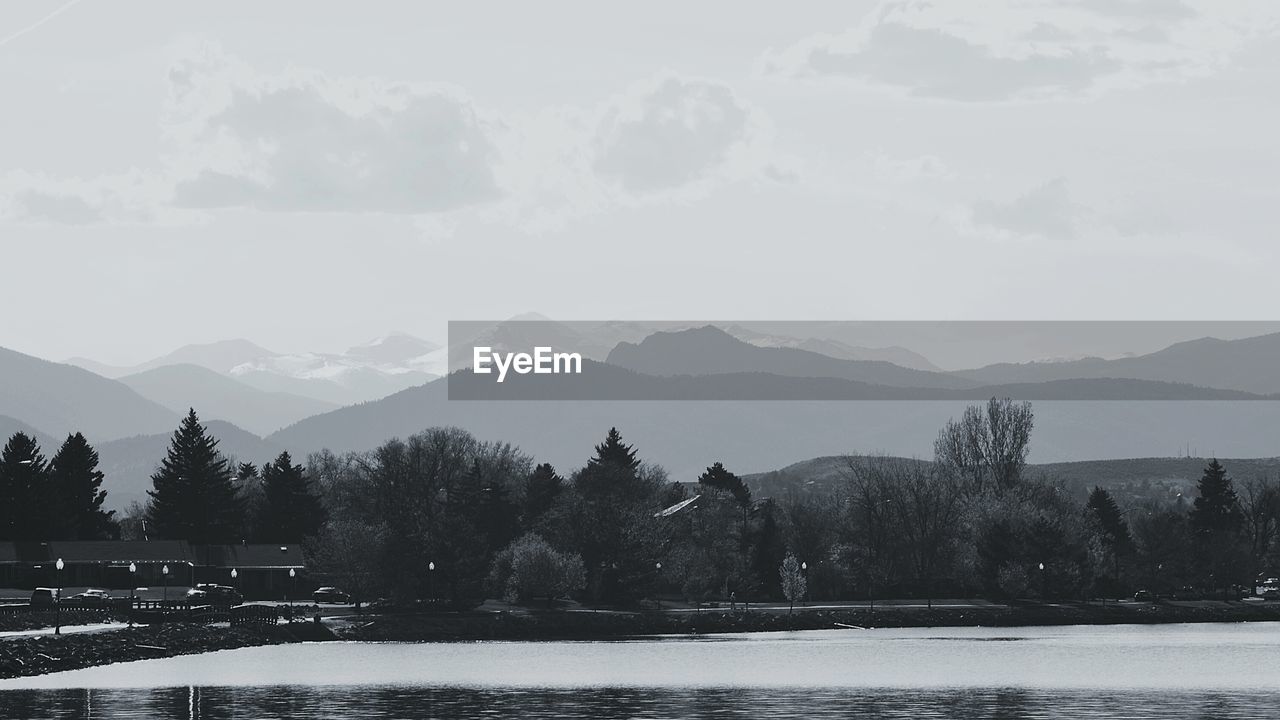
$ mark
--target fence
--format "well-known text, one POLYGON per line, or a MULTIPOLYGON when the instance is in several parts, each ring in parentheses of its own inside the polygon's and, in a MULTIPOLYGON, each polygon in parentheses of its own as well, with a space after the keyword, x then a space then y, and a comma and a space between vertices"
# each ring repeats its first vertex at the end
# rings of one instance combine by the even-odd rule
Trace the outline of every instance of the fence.
POLYGON ((57 609, 63 610, 114 611, 118 614, 128 616, 132 621, 150 624, 168 622, 202 623, 227 622, 234 626, 247 625, 277 625, 282 615, 291 620, 292 609, 286 606, 268 605, 192 604, 182 600, 147 600, 136 598, 113 598, 108 602, 62 600, 56 605, 32 605, 28 603, 17 603, 0 605, 0 616, 12 616, 40 612, 50 613, 57 609))

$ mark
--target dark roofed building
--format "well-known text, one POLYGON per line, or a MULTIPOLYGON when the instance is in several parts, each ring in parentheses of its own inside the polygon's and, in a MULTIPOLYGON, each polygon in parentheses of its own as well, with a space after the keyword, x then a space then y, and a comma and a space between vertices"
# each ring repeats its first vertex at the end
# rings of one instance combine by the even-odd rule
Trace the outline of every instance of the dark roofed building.
POLYGON ((301 545, 287 544, 192 545, 184 541, 98 541, 0 542, 0 587, 29 589, 39 586, 62 587, 96 587, 118 589, 160 585, 187 586, 206 582, 237 586, 247 597, 282 598, 298 589, 309 590, 306 572, 307 565, 301 545), (64 568, 60 574, 56 569, 57 559, 63 559, 64 568), (237 577, 230 577, 234 568, 237 577))

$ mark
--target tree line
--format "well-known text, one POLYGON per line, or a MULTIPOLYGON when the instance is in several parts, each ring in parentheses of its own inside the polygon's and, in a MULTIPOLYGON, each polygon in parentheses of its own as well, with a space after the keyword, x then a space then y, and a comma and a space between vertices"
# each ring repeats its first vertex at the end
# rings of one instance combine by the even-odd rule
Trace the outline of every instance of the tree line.
POLYGON ((193 410, 184 418, 154 474, 147 504, 136 504, 118 521, 105 511, 96 454, 81 435, 71 435, 48 464, 32 439, 18 433, 0 455, 0 488, 7 539, 165 538, 199 543, 305 541, 314 567, 360 598, 431 599, 464 605, 489 597, 548 602, 568 596, 595 603, 631 604, 646 598, 678 595, 695 604, 715 600, 969 596, 1077 599, 1122 596, 1144 588, 1159 593, 1211 593, 1248 585, 1280 563, 1280 486, 1271 478, 1253 478, 1238 487, 1217 459, 1207 465, 1193 501, 1155 501, 1122 510, 1108 491, 1097 486, 1085 501, 1052 479, 1028 473, 1027 459, 1035 418, 1030 404, 995 398, 970 408, 940 429, 931 460, 868 456, 844 457, 842 483, 830 494, 756 498, 742 478, 717 461, 692 483, 673 482, 659 465, 644 461, 617 429, 610 429, 582 466, 565 474, 505 442, 483 441, 458 428, 432 428, 360 453, 314 453, 301 465, 285 453, 259 467, 224 456, 193 410))
POLYGON ((120 517, 103 507, 106 497, 99 455, 80 432, 68 436, 53 459, 47 461, 36 439, 20 431, 11 436, 0 454, 0 541, 38 541, 175 539, 200 544, 255 542, 298 542, 317 535, 326 518, 319 494, 303 466, 285 452, 259 467, 249 463, 234 464, 220 449, 192 409, 171 437, 167 453, 153 473, 147 503, 135 503, 120 517))

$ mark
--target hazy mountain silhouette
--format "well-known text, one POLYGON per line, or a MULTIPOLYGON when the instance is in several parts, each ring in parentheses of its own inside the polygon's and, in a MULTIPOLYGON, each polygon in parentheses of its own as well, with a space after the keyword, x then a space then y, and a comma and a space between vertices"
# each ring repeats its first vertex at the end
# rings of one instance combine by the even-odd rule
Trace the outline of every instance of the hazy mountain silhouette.
POLYGON ((345 354, 350 357, 359 358, 385 364, 407 365, 415 359, 439 350, 441 345, 404 333, 393 333, 362 344, 349 348, 345 354))
POLYGON ((0 448, 11 437, 16 433, 22 432, 36 439, 47 458, 51 458, 61 444, 61 440, 54 437, 24 422, 11 417, 0 415, 0 448))
MULTIPOLYGON (((171 431, 126 438, 96 445, 100 458, 100 467, 105 476, 103 487, 108 491, 106 505, 112 509, 123 509, 132 501, 147 502, 146 491, 152 488, 150 477, 167 452, 172 435, 171 431)), ((281 450, 278 446, 232 424, 218 420, 203 421, 210 434, 219 440, 219 450, 229 458, 239 462, 251 462, 258 466, 275 458, 281 450)), ((176 430, 178 420, 172 424, 176 430)))
POLYGON ((223 374, 229 373, 231 369, 241 364, 277 354, 243 338, 215 342, 187 345, 164 355, 133 366, 111 366, 80 357, 69 359, 68 363, 74 364, 106 377, 117 378, 168 365, 194 365, 223 374))
POLYGON ((528 351, 537 346, 550 347, 558 351, 581 353, 582 357, 602 360, 613 347, 610 336, 615 334, 619 326, 610 324, 596 325, 591 328, 551 320, 537 313, 526 313, 503 321, 491 322, 459 322, 451 325, 448 354, 448 368, 454 370, 472 366, 473 348, 482 346, 505 352, 528 351))
MULTIPOLYGON (((754 401, 692 402, 664 399, 742 377, 656 378, 588 362, 582 376, 520 376, 561 381, 590 378, 588 367, 599 371, 597 378, 614 383, 635 381, 631 388, 657 388, 650 401, 448 400, 448 380, 442 379, 397 393, 381 400, 340 409, 305 419, 266 438, 300 456, 326 447, 337 452, 369 450, 391 438, 406 436, 432 426, 458 425, 484 439, 509 441, 562 469, 580 466, 607 428, 616 424, 640 448, 644 457, 665 466, 678 479, 691 480, 711 462, 721 459, 737 472, 755 472, 822 455, 846 452, 888 452, 898 454, 929 454, 940 427, 983 398, 902 402, 754 401)), ((1033 460, 1047 461, 1171 454, 1187 440, 1230 456, 1272 455, 1277 447, 1274 428, 1280 425, 1280 402, 1196 401, 1042 401, 1035 403, 1036 419, 1033 460)), ((784 382, 808 382, 813 379, 776 378, 784 382)))
POLYGON ((176 423, 177 415, 169 409, 143 397, 122 383, 99 376, 79 367, 51 362, 6 349, 0 348, 0 412, 35 427, 58 439, 78 430, 91 439, 100 441, 159 431, 176 423))
POLYGON ((263 391, 198 365, 180 364, 160 367, 118 379, 141 395, 180 414, 192 407, 199 408, 203 418, 210 420, 221 419, 263 436, 306 417, 337 408, 335 404, 287 393, 263 391))
POLYGON ((986 386, 958 389, 887 386, 831 377, 800 377, 759 372, 731 372, 702 375, 655 376, 585 359, 580 374, 517 374, 510 371, 502 383, 496 383, 494 375, 475 374, 467 370, 455 372, 447 379, 451 400, 651 401, 658 400, 715 401, 868 401, 985 400, 994 396, 1026 400, 1265 400, 1262 396, 1240 392, 1153 381, 1101 378, 986 386))
POLYGON ((637 344, 621 343, 608 354, 608 363, 639 372, 658 376, 760 372, 783 376, 836 378, 886 386, 925 388, 966 388, 982 384, 942 373, 909 369, 883 361, 840 359, 803 349, 786 347, 756 347, 712 325, 682 331, 654 333, 637 344))
POLYGON ((961 377, 987 384, 1039 382, 1076 378, 1130 378, 1189 384, 1242 391, 1266 395, 1280 393, 1280 333, 1235 340, 1207 338, 1178 343, 1159 351, 1145 355, 1109 360, 1094 358, 1067 362, 999 364, 954 373, 961 377))
MULTIPOLYGON (((119 378, 175 365, 197 366, 234 379, 252 388, 269 393, 286 393, 330 405, 344 405, 380 398, 403 389, 435 379, 439 375, 428 370, 428 365, 444 363, 431 358, 431 354, 440 352, 439 345, 402 333, 395 333, 351 348, 345 353, 304 353, 280 354, 243 339, 185 346, 165 355, 131 367, 110 366, 84 358, 73 358, 71 363, 108 377, 119 378)), ((255 422, 254 426, 269 431, 277 427, 267 427, 255 422)))
POLYGON ((943 371, 922 355, 906 348, 895 346, 873 348, 854 345, 832 339, 808 337, 802 338, 761 333, 738 325, 733 325, 723 329, 728 333, 739 339, 759 347, 788 347, 806 350, 839 359, 854 360, 884 361, 909 369, 937 372, 943 371))

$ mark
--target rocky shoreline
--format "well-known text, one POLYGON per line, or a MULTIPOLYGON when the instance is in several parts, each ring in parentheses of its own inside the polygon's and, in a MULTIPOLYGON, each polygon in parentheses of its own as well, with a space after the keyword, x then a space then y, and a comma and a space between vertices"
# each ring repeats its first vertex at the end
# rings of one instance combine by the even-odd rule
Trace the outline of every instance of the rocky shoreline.
POLYGON ((328 639, 334 638, 325 628, 308 623, 229 627, 169 623, 102 632, 28 637, 0 641, 0 679, 37 675, 121 662, 169 657, 246 647, 328 639))
POLYGON ((335 639, 374 642, 402 642, 602 640, 697 634, 829 629, 925 627, 992 627, 1280 621, 1280 603, 1233 603, 1205 605, 1157 603, 1098 606, 1080 604, 918 608, 895 607, 820 609, 798 608, 795 613, 756 610, 731 612, 720 609, 694 613, 570 610, 534 610, 522 608, 496 612, 440 612, 369 615, 328 625, 307 622, 229 627, 179 623, 168 623, 109 631, 25 637, 0 641, 0 678, 30 676, 107 664, 257 646, 335 639))
POLYGON ((853 628, 950 627, 996 627, 1280 621, 1280 603, 1255 604, 1232 603, 1209 606, 1159 604, 1087 605, 1083 604, 1002 606, 963 608, 848 608, 813 610, 797 609, 796 613, 751 611, 728 612, 720 610, 678 614, 651 612, 531 611, 372 615, 337 631, 342 639, 365 641, 574 640, 621 639, 647 636, 853 628))

